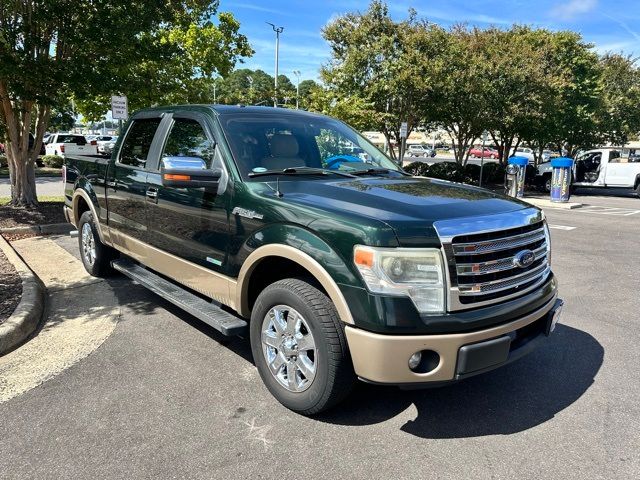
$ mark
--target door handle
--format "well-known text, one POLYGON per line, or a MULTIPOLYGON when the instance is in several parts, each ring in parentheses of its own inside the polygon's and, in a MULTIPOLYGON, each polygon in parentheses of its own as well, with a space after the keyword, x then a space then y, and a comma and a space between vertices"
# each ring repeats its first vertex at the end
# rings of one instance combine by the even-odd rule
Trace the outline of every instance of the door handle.
POLYGON ((148 200, 153 201, 157 203, 158 195, 158 189, 153 187, 146 189, 146 196, 148 200))

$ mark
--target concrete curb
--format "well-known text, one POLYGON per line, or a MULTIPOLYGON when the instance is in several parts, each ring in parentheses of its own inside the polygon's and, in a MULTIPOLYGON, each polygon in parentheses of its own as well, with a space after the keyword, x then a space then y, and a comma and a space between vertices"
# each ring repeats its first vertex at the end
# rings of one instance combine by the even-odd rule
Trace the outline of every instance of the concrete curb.
POLYGON ((0 248, 14 266, 22 281, 22 297, 15 310, 7 320, 0 324, 0 355, 7 353, 19 345, 36 330, 43 316, 46 299, 46 289, 42 283, 4 238, 0 235, 0 248))
POLYGON ((525 197, 520 199, 526 202, 541 208, 567 209, 575 209, 583 207, 583 203, 571 202, 566 202, 562 203, 558 202, 552 202, 551 200, 547 199, 531 197, 525 197))
POLYGON ((74 229, 73 225, 66 223, 59 223, 55 224, 50 224, 29 226, 15 227, 0 229, 0 233, 11 233, 16 234, 25 233, 48 234, 66 234, 74 229))

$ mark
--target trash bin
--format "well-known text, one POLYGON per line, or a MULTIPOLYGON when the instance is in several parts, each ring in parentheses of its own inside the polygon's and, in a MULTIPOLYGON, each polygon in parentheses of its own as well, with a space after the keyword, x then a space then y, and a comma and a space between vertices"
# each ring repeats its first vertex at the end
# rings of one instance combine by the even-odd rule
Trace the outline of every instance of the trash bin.
POLYGON ((520 198, 524 196, 524 187, 525 183, 526 167, 528 164, 528 158, 524 157, 515 156, 510 158, 509 157, 505 178, 505 186, 506 194, 513 197, 518 197, 520 198))
POLYGON ((551 188, 551 202, 568 202, 570 198, 570 188, 572 172, 573 160, 567 157, 560 157, 551 160, 552 171, 551 188))

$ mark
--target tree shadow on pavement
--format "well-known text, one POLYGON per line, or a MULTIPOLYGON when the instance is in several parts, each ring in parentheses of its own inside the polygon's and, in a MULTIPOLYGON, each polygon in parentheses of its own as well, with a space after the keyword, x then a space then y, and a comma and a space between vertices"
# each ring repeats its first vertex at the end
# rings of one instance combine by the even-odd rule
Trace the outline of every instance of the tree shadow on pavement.
POLYGON ((199 319, 165 299, 142 286, 135 284, 128 278, 123 275, 115 275, 106 280, 111 286, 121 306, 129 310, 131 315, 151 315, 159 308, 165 310, 218 343, 226 347, 246 361, 253 364, 251 349, 248 340, 235 336, 229 337, 222 334, 199 319))
POLYGON ((367 385, 361 385, 347 401, 322 416, 315 417, 318 421, 343 425, 369 425, 386 421, 402 412, 413 404, 417 410, 417 417, 400 427, 404 432, 423 438, 457 438, 501 434, 509 434, 529 429, 547 421, 581 397, 592 384, 603 362, 604 350, 595 338, 583 331, 559 324, 549 342, 522 359, 497 370, 444 387, 412 391, 403 391, 396 388, 367 385))

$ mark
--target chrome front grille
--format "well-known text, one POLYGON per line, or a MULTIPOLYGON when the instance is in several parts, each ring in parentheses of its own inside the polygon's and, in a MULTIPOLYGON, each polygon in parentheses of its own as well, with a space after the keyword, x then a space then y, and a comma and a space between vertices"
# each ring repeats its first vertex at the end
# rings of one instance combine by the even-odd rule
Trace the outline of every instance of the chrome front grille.
POLYGON ((549 261, 550 249, 548 234, 541 212, 535 209, 528 209, 522 211, 493 216, 460 219, 435 222, 435 227, 441 239, 448 267, 449 299, 448 310, 455 311, 500 302, 523 294, 541 284, 548 278, 550 271, 549 261), (524 255, 530 260, 524 265, 517 260, 524 255))

